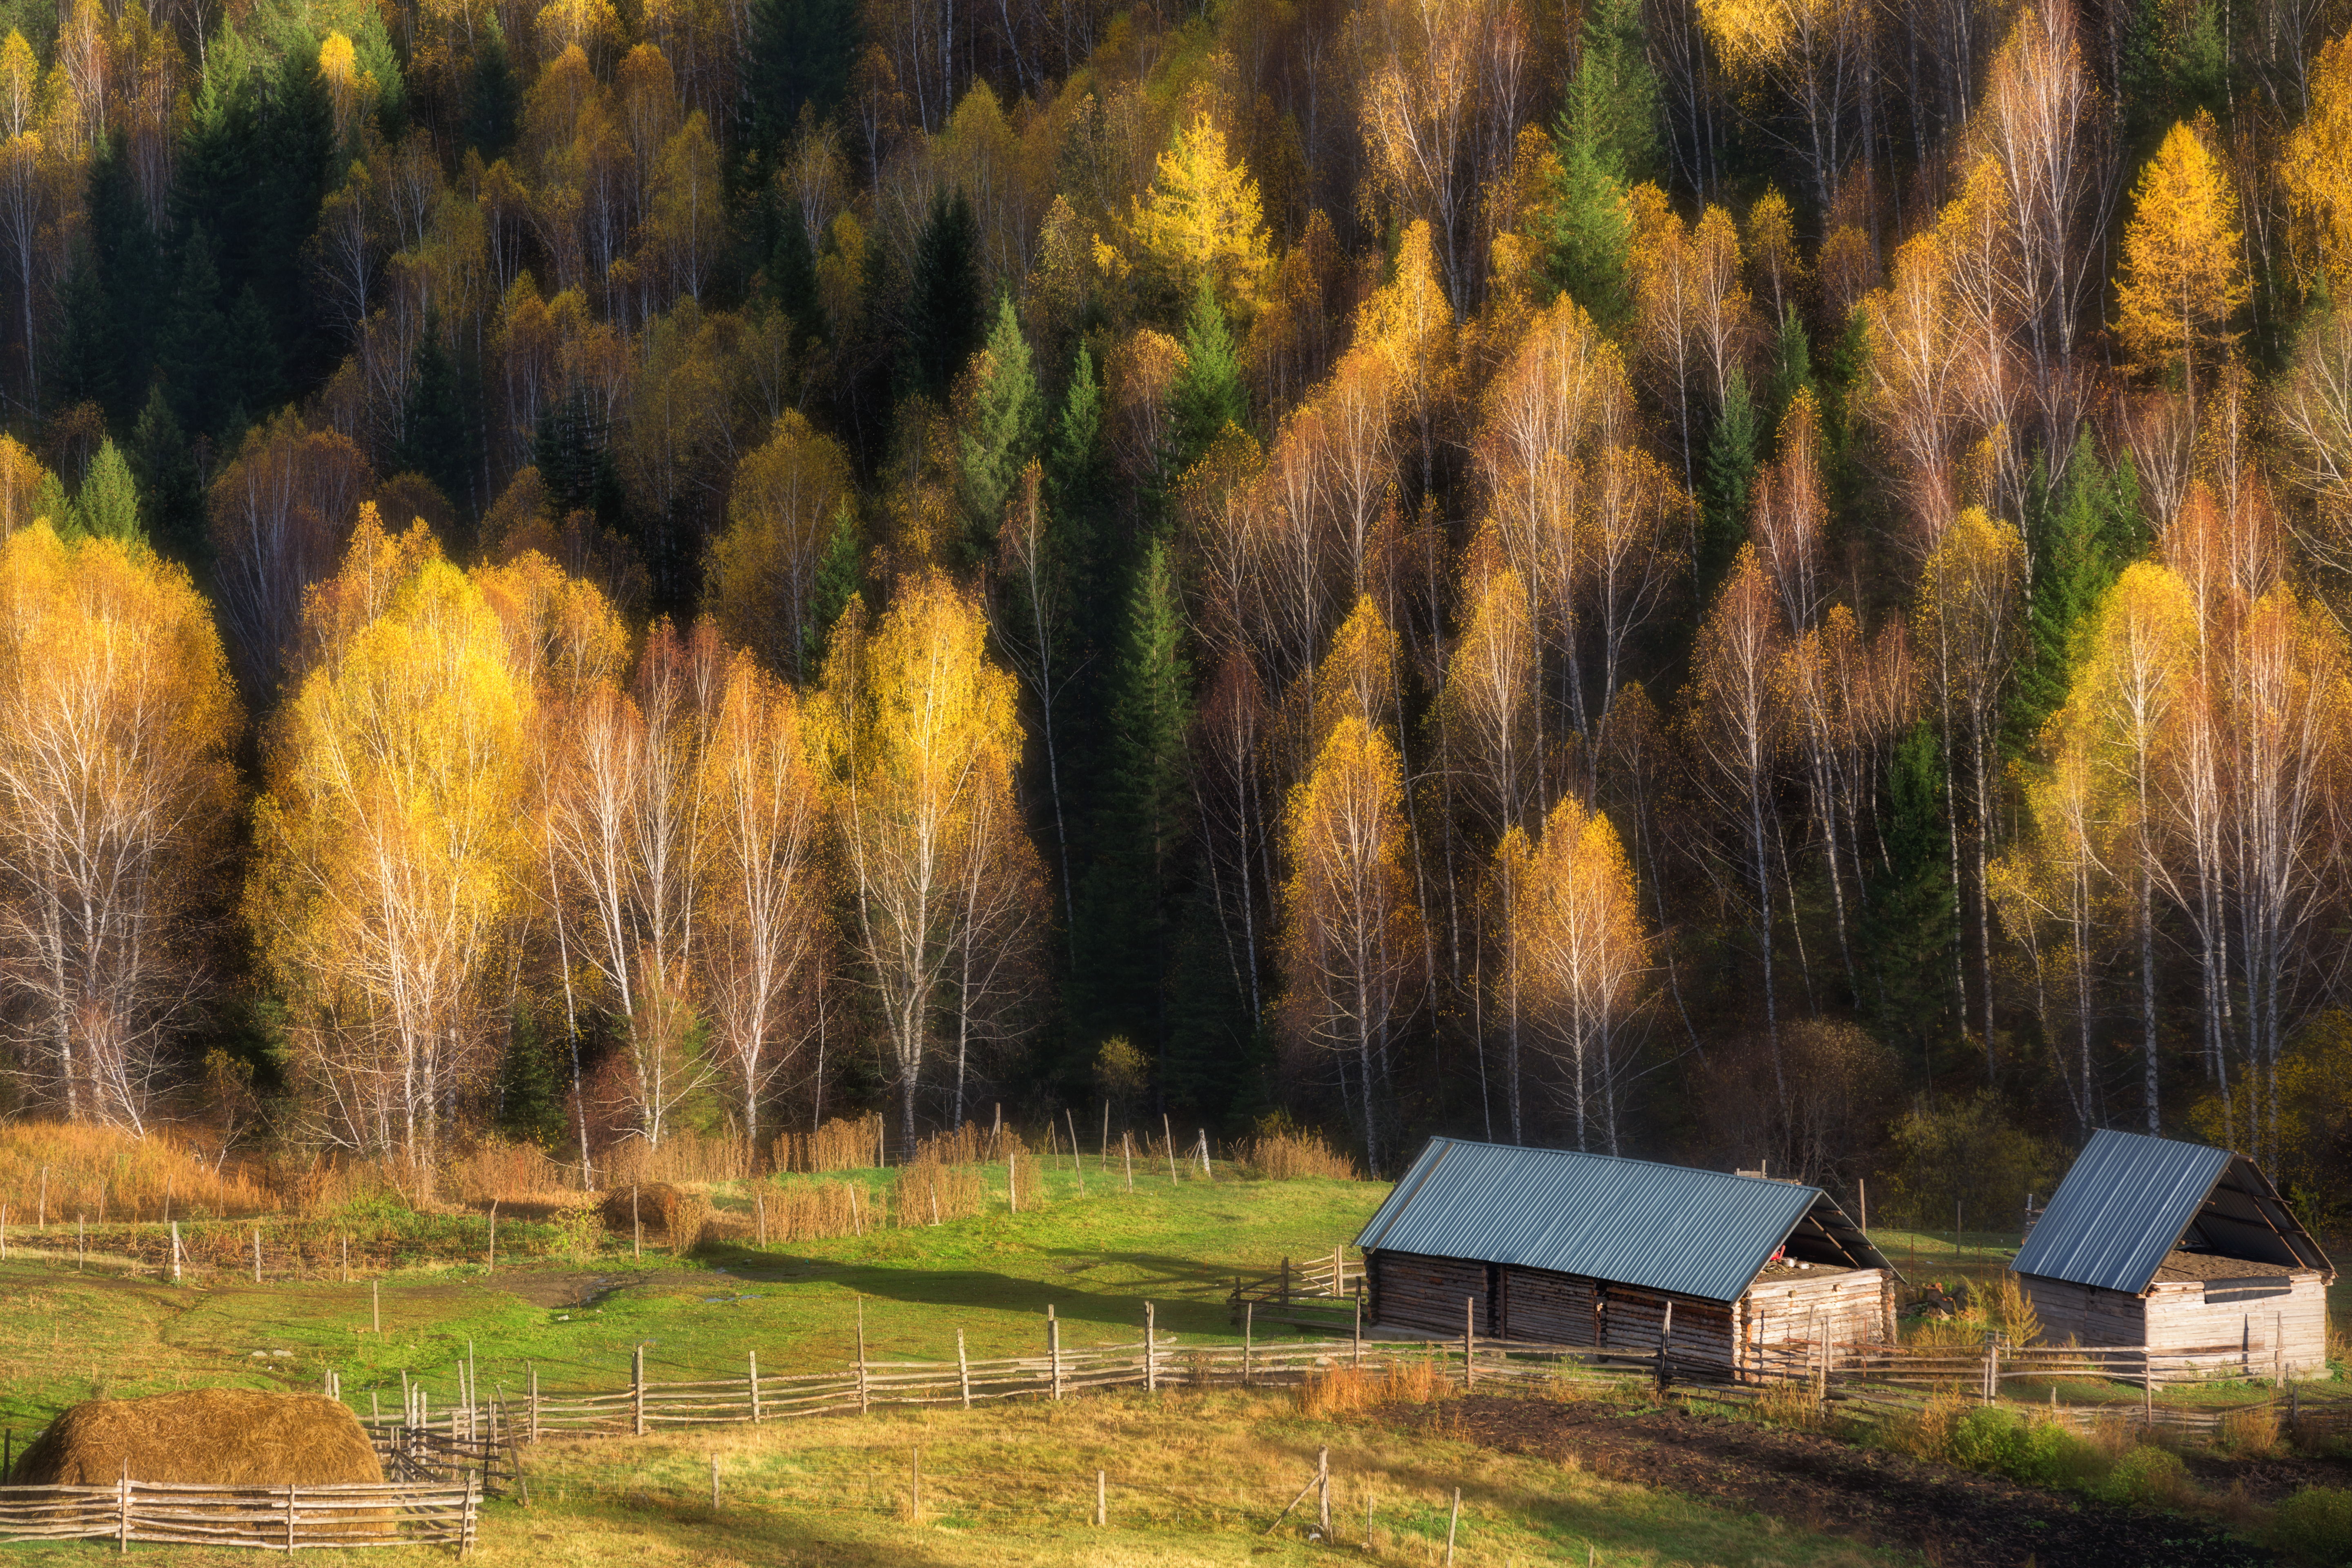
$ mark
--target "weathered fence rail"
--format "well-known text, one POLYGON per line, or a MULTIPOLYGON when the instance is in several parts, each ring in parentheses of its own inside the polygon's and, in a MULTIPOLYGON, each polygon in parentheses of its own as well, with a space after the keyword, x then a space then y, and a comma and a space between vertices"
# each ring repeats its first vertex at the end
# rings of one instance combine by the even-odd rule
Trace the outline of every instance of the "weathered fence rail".
POLYGON ((122 1547, 138 1542, 281 1550, 451 1544, 463 1555, 475 1541, 480 1492, 473 1478, 458 1485, 425 1486, 404 1483, 254 1487, 140 1481, 126 1477, 112 1487, 0 1485, 0 1542, 80 1540, 111 1540, 122 1547))

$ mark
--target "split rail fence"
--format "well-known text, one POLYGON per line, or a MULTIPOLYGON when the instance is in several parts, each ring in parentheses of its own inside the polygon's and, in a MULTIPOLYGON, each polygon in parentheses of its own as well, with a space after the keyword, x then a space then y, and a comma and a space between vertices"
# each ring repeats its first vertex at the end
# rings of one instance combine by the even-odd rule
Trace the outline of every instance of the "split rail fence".
POLYGON ((1285 1257, 1278 1271, 1253 1277, 1236 1277, 1227 1300, 1233 1324, 1238 1328, 1250 1321, 1343 1331, 1360 1326, 1365 1270, 1361 1258, 1348 1259, 1343 1249, 1335 1248, 1331 1254, 1297 1260, 1285 1257))
POLYGON ((115 1542, 122 1551, 134 1542, 278 1550, 451 1544, 462 1557, 475 1541, 480 1491, 471 1478, 460 1485, 427 1487, 402 1483, 258 1487, 149 1482, 124 1478, 113 1486, 0 1486, 0 1542, 94 1540, 115 1542))

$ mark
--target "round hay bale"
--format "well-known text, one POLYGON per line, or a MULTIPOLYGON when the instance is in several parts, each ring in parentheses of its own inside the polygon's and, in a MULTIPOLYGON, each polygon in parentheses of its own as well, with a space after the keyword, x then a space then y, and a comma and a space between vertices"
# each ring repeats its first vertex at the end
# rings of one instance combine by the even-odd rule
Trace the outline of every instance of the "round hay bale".
POLYGON ((363 1428, 348 1406, 320 1394, 215 1388, 161 1394, 141 1398, 87 1402, 66 1411, 20 1456, 12 1478, 16 1483, 79 1486, 113 1485, 126 1471, 133 1480, 232 1485, 307 1486, 383 1481, 381 1465, 363 1428))

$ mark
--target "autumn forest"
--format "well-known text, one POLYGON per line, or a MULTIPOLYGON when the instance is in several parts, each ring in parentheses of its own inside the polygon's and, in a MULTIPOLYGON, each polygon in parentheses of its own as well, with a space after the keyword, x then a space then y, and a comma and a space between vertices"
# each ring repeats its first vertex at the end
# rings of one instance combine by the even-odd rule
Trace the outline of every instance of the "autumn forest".
POLYGON ((2352 14, 2324 0, 5 0, 0 21, 0 1111, 419 1164, 496 1137, 590 1168, 624 1142, 774 1135, 877 1109, 898 1145, 978 1118, 1209 1131, 1317 1125, 1387 1175, 1433 1131, 1890 1184, 1888 1202, 2009 1211, 2096 1126, 2170 1131, 2247 1149, 2315 1206, 2352 1202, 2352 14))

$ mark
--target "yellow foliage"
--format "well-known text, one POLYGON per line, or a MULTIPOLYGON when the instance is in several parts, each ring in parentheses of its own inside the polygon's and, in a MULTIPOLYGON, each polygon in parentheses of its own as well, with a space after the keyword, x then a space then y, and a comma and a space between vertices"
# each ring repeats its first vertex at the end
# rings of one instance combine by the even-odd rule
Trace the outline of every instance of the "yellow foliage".
POLYGON ((1239 157, 1229 156, 1225 134, 1205 112, 1181 128, 1159 160, 1157 176, 1146 196, 1134 202, 1130 227, 1136 243, 1177 294, 1184 294, 1205 274, 1228 314, 1244 320, 1255 310, 1261 283, 1272 265, 1256 184, 1239 157))
POLYGON ((2139 368, 2155 374, 2180 364, 2188 393, 2196 395, 2198 364, 2207 346, 2218 350, 2235 341, 2227 324, 2250 296, 2242 264, 2235 192, 2213 149, 2211 121, 2201 114, 2195 122, 2176 123, 2141 173, 2134 192, 2134 211, 2124 233, 2122 267, 2118 281, 2117 332, 2139 368))
POLYGON ((2337 300, 2351 297, 2352 282, 2352 34, 2326 43, 2313 63, 2308 90, 2309 108, 2302 122, 2290 132, 2278 164, 2279 180, 2287 195, 2291 222, 2292 254, 2306 288, 2325 287, 2337 300))
POLYGON ((816 570, 854 491, 848 455, 835 439, 816 430, 798 410, 787 409, 775 422, 767 441, 746 455, 738 468, 728 508, 730 526, 713 552, 712 573, 716 619, 730 643, 753 649, 773 668, 800 677, 812 650, 816 570))

